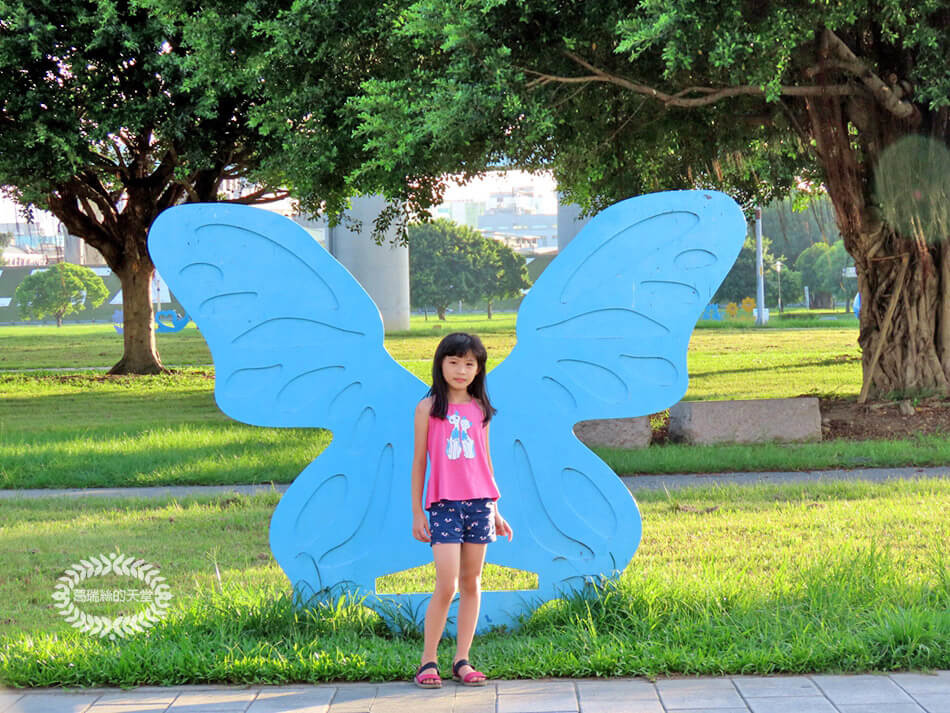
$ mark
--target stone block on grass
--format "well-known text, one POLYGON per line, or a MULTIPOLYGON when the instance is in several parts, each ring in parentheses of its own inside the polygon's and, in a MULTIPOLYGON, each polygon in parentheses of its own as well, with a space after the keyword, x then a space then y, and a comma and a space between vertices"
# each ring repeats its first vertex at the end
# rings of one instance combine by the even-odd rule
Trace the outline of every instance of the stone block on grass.
POLYGON ((601 419, 578 422, 573 429, 576 437, 589 447, 598 446, 620 448, 643 448, 649 446, 653 434, 648 415, 634 418, 608 419, 601 419))
POLYGON ((771 441, 792 442, 821 441, 821 420, 818 399, 813 397, 800 398, 694 402, 679 402, 670 409, 669 435, 671 440, 699 445, 707 445, 723 443, 758 443, 771 441))

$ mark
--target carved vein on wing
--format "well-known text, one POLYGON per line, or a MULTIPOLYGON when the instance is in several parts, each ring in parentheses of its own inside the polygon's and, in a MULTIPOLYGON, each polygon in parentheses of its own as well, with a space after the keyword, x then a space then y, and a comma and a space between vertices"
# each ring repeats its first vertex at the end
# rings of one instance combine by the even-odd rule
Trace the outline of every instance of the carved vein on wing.
POLYGON ((591 279, 595 280, 598 287, 613 279, 634 281, 634 272, 645 273, 645 258, 655 253, 662 253, 664 246, 672 244, 694 229, 700 221, 699 215, 691 211, 679 211, 673 210, 651 215, 614 233, 584 259, 569 275, 558 299, 561 304, 566 304, 579 294, 584 294, 591 285, 591 279), (662 243, 652 250, 644 248, 660 242, 656 236, 662 236, 662 243), (638 263, 631 263, 628 258, 635 255, 638 263))
POLYGON ((635 310, 615 307, 590 311, 560 321, 536 327, 535 330, 540 336, 547 337, 573 336, 587 338, 610 339, 626 339, 640 327, 659 328, 664 335, 670 333, 670 329, 655 319, 635 310), (637 324, 641 319, 648 324, 637 324), (604 330, 603 334, 596 333, 598 329, 604 330), (545 334, 545 330, 551 330, 551 334, 545 334), (577 334, 562 334, 573 331, 577 334))
POLYGON ((223 228, 229 231, 238 231, 255 237, 269 244, 275 249, 281 252, 285 258, 302 267, 317 281, 321 284, 332 301, 331 309, 339 310, 339 302, 335 293, 326 280, 305 261, 296 254, 273 239, 265 235, 238 225, 222 223, 209 223, 198 228, 194 234, 199 235, 214 228, 223 228))
POLYGON ((285 325, 291 328, 295 326, 314 325, 332 330, 341 334, 361 337, 366 336, 365 332, 346 329, 332 324, 311 319, 296 317, 276 317, 264 321, 250 328, 232 339, 232 343, 236 343, 243 338, 258 330, 269 326, 273 327, 279 324, 281 328, 285 325))
POLYGON ((230 298, 246 296, 254 297, 256 298, 259 294, 255 291, 235 291, 237 292, 222 293, 208 298, 201 302, 199 306, 199 313, 204 311, 207 305, 216 301, 230 298))
POLYGON ((207 262, 194 262, 184 266, 179 270, 179 274, 184 276, 186 272, 195 268, 211 268, 218 273, 218 278, 223 278, 224 274, 220 267, 214 264, 207 262))

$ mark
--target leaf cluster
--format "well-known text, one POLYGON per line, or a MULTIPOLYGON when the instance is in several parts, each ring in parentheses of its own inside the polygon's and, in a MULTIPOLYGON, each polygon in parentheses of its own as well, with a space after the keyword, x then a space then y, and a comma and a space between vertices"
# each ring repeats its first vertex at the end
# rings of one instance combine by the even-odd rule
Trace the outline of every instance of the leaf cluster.
POLYGON ((838 240, 832 246, 825 243, 817 243, 804 250, 795 262, 795 269, 801 273, 803 284, 809 286, 811 291, 846 299, 856 286, 853 279, 849 283, 843 276, 843 270, 853 263, 845 248, 843 240, 838 240))

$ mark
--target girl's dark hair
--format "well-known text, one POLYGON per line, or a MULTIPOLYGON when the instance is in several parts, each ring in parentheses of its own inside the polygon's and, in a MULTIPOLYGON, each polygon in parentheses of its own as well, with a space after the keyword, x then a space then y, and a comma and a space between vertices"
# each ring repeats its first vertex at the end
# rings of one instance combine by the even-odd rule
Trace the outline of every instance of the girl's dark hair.
POLYGON ((487 351, 479 338, 474 335, 459 332, 450 334, 443 338, 436 349, 432 369, 432 384, 428 395, 434 396, 431 412, 432 416, 442 419, 446 418, 448 402, 448 385, 443 375, 442 366, 444 359, 449 356, 462 357, 470 351, 475 358, 478 368, 476 376, 467 389, 468 393, 480 404, 484 415, 483 423, 488 423, 496 410, 491 404, 485 386, 487 351))

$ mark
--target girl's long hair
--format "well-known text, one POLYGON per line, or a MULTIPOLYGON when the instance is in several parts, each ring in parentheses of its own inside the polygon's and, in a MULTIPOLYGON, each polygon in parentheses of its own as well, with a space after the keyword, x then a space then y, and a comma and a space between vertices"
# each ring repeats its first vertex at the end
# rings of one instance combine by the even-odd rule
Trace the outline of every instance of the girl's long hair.
POLYGON ((483 423, 488 423, 497 410, 491 405, 485 386, 487 351, 480 339, 474 335, 459 332, 446 335, 438 345, 433 361, 432 372, 432 385, 427 395, 434 396, 430 415, 442 419, 446 418, 448 402, 448 385, 443 375, 442 366, 444 359, 450 356, 461 357, 470 351, 475 358, 478 367, 476 376, 466 390, 480 405, 484 414, 483 423))

